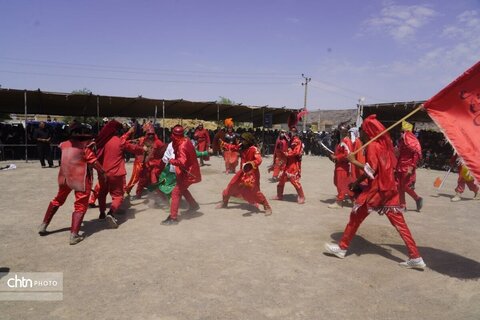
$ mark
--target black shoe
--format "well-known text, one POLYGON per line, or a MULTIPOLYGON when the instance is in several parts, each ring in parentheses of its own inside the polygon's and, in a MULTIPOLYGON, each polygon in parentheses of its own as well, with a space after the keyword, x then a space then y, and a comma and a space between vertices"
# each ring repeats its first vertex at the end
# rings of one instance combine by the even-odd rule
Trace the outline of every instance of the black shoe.
POLYGON ((103 220, 107 217, 106 216, 105 212, 101 212, 98 219, 103 220))
POLYGON ((178 220, 176 219, 174 219, 169 216, 168 215, 167 219, 166 219, 160 224, 165 225, 176 225, 178 224, 178 220))
POLYGON ((418 198, 420 199, 416 200, 416 208, 419 213, 421 209, 422 209, 423 205, 423 198, 418 198))
POLYGON ((89 208, 96 208, 96 204, 94 203, 89 203, 88 207, 89 205, 89 208))

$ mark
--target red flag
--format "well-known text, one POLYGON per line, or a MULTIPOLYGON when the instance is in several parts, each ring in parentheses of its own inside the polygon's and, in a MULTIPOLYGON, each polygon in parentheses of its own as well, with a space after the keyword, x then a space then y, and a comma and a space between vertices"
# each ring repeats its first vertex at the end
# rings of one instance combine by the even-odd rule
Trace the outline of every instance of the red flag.
POLYGON ((304 115, 305 117, 308 113, 306 106, 305 108, 301 109, 301 110, 297 115, 298 122, 299 121, 301 121, 304 115))
POLYGON ((454 81, 426 102, 424 107, 430 116, 441 129, 456 151, 464 160, 466 165, 476 180, 480 182, 480 140, 479 136, 480 132, 480 62, 477 63, 454 81))

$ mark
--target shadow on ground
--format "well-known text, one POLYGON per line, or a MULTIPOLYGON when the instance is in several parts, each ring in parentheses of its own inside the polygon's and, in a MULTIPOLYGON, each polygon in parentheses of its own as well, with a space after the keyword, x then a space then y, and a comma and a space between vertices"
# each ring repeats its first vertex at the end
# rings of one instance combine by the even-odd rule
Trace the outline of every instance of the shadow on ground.
MULTIPOLYGON (((464 280, 476 280, 480 278, 480 263, 469 258, 450 252, 439 249, 428 247, 417 247, 428 268, 441 274, 451 277, 464 280)), ((384 247, 389 247, 408 256, 407 250, 404 245, 392 244, 383 244, 379 245, 371 242, 362 237, 357 235, 352 241, 348 250, 347 256, 354 254, 359 256, 366 254, 376 254, 399 263, 404 260, 392 254, 392 250, 384 247)), ((331 238, 337 242, 339 242, 343 232, 332 233, 331 238)))
POLYGON ((10 268, 8 267, 0 267, 0 279, 5 276, 10 272, 10 268))
MULTIPOLYGON (((469 258, 450 252, 439 249, 428 247, 418 247, 419 252, 426 263, 428 268, 445 275, 455 278, 465 280, 475 280, 480 278, 480 263, 469 258)), ((384 244, 406 254, 407 250, 404 246, 396 244, 384 244)))

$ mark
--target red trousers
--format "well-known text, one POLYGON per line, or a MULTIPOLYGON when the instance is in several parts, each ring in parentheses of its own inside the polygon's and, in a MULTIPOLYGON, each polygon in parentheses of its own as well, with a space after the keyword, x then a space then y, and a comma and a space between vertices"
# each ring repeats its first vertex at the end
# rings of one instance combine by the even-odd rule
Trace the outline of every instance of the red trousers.
POLYGON ((337 190, 337 195, 336 200, 340 202, 344 200, 346 196, 346 195, 351 196, 353 195, 349 189, 349 185, 351 181, 351 179, 349 176, 348 172, 343 170, 335 170, 334 173, 334 185, 336 186, 337 190))
POLYGON ((285 170, 286 161, 285 159, 281 159, 278 155, 273 166, 273 178, 278 178, 279 174, 285 170))
POLYGON ((280 177, 277 186, 277 195, 281 198, 283 195, 284 188, 287 181, 288 181, 293 185, 296 190, 298 195, 303 198, 304 197, 302 185, 301 185, 299 177, 295 175, 291 175, 284 171, 280 177))
MULTIPOLYGON (((92 185, 92 181, 86 178, 86 192, 76 191, 75 192, 74 212, 72 214, 71 233, 78 234, 85 214, 88 208, 88 203, 92 185)), ((72 189, 66 185, 61 185, 55 198, 50 202, 46 212, 44 218, 43 222, 48 225, 51 221, 56 212, 60 206, 62 206, 65 202, 72 189)))
POLYGON ((406 203, 405 194, 406 193, 409 195, 416 201, 420 198, 416 193, 411 187, 411 186, 415 181, 415 173, 411 174, 413 175, 408 175, 407 173, 397 172, 398 184, 398 188, 400 199, 400 204, 404 207, 406 207, 406 203))
POLYGON ((191 208, 194 207, 198 206, 198 204, 188 190, 188 187, 177 183, 177 184, 172 191, 171 195, 170 216, 173 220, 177 218, 180 202, 182 196, 184 196, 188 203, 191 208))
MULTIPOLYGON (((385 214, 390 222, 396 229, 400 235, 404 242, 408 250, 409 257, 412 259, 420 257, 416 244, 406 223, 404 219, 403 214, 394 212, 393 211, 389 211, 385 214)), ((352 211, 350 215, 350 219, 346 227, 342 237, 340 241, 339 245, 341 249, 346 250, 357 231, 360 225, 363 221, 369 214, 368 207, 364 205, 358 208, 356 212, 352 211)))
POLYGON ((132 174, 128 183, 126 187, 125 186, 125 191, 127 194, 131 194, 130 193, 133 188, 137 183, 139 179, 140 173, 142 167, 142 163, 136 161, 133 163, 133 167, 132 174))
POLYGON ((139 178, 137 186, 136 193, 137 196, 141 196, 142 193, 145 188, 154 183, 158 182, 158 178, 160 174, 159 168, 155 167, 152 167, 148 168, 144 166, 141 170, 139 174, 139 178))
POLYGON ((465 189, 465 185, 467 185, 470 190, 475 193, 477 193, 479 190, 479 186, 474 183, 474 181, 467 182, 459 173, 459 176, 457 182, 457 186, 454 191, 460 194, 463 193, 465 189))
POLYGON ((107 194, 111 194, 112 202, 110 208, 111 213, 114 214, 118 209, 121 205, 124 199, 124 191, 126 180, 126 175, 121 176, 108 176, 100 178, 99 177, 100 189, 98 196, 99 205, 99 209, 101 213, 105 213, 106 207, 106 200, 107 194))

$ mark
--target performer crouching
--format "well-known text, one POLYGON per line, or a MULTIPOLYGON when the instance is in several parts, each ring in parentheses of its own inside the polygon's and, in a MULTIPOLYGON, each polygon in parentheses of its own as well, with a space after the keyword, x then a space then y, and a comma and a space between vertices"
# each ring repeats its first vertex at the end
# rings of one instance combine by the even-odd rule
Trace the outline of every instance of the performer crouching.
POLYGON ((262 204, 265 211, 265 215, 272 215, 272 210, 265 196, 260 190, 260 176, 259 167, 262 161, 261 155, 257 147, 256 148, 255 138, 251 133, 245 132, 240 137, 240 144, 232 144, 222 143, 222 146, 225 150, 240 151, 241 157, 241 170, 236 173, 222 194, 222 202, 216 208, 227 208, 229 199, 232 196, 242 198, 249 202, 251 204, 262 204))
POLYGON ((85 238, 78 234, 85 214, 87 210, 92 184, 93 173, 92 168, 96 169, 101 176, 104 171, 98 161, 94 151, 95 145, 92 141, 91 129, 79 124, 74 124, 70 129, 70 136, 69 140, 62 142, 59 146, 62 152, 60 168, 58 178, 59 189, 55 198, 50 202, 41 225, 38 231, 40 235, 47 235, 46 229, 59 207, 63 205, 71 191, 74 190, 75 194, 74 210, 72 217, 70 241, 70 245, 75 245, 85 238))

